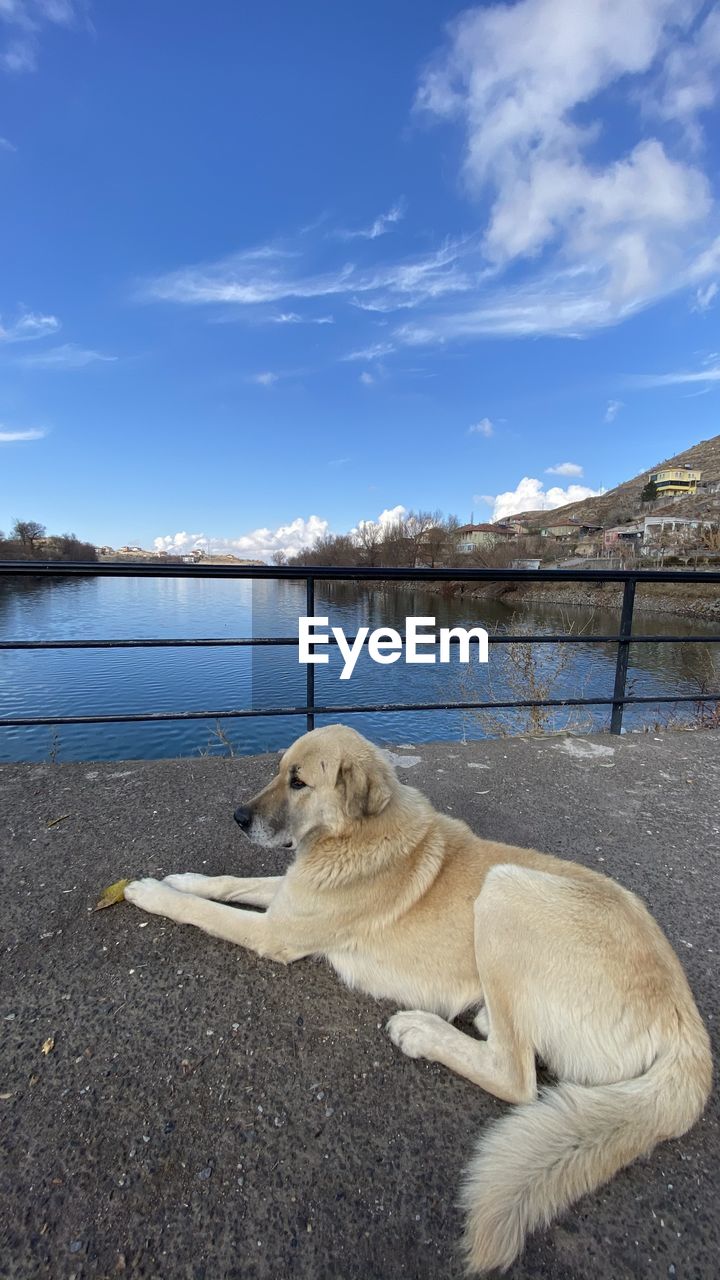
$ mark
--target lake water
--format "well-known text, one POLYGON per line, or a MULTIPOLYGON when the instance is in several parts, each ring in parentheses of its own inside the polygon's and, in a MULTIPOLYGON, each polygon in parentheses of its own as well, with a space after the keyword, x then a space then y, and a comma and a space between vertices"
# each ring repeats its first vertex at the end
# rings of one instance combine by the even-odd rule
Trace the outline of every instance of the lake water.
MULTIPOLYGON (((295 647, 267 649, 231 648, 96 650, 0 651, 0 717, 304 706, 306 668, 299 664, 295 647)), ((292 582, 88 577, 44 580, 0 578, 0 639, 91 639, 297 635, 297 617, 305 614, 305 584, 292 582)), ((612 695, 616 647, 578 643, 565 646, 491 646, 488 666, 459 664, 456 649, 449 666, 376 665, 364 651, 350 680, 340 681, 341 657, 333 648, 329 666, 316 666, 316 701, 334 705, 572 696, 612 695)), ((414 589, 316 583, 316 612, 352 636, 360 625, 404 627, 405 616, 435 616, 437 626, 474 625, 504 631, 617 633, 618 614, 532 605, 518 611, 498 601, 470 601, 414 589)), ((129 759, 228 753, 213 719, 178 722, 15 728, 0 728, 0 761, 129 759)), ((396 743, 489 736, 532 729, 589 731, 608 727, 609 707, 548 710, 540 723, 531 724, 528 712, 450 711, 350 714, 347 722, 377 741, 396 743)), ((627 692, 638 694, 691 693, 720 680, 719 646, 652 644, 632 647, 627 692)), ((221 730, 238 754, 284 747, 305 729, 303 716, 222 720, 221 730)), ((703 623, 677 617, 637 613, 634 627, 638 634, 688 634, 703 630, 703 623)), ((628 729, 694 714, 694 708, 628 707, 624 723, 628 729)))

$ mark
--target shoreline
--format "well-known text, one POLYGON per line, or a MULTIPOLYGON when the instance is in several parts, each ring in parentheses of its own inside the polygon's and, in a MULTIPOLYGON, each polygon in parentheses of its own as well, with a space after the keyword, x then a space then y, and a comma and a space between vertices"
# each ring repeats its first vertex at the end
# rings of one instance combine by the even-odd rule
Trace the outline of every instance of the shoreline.
MULTIPOLYGON (((553 583, 493 583, 470 587, 463 582, 422 583, 423 592, 470 600, 493 600, 508 606, 530 604, 560 605, 576 608, 612 610, 622 608, 623 586, 613 583, 569 583, 565 588, 553 583)), ((720 621, 720 590, 714 583, 683 584, 679 586, 639 582, 634 604, 634 613, 662 614, 698 618, 707 622, 720 621)), ((385 581, 382 585, 397 590, 416 590, 418 583, 385 581)), ((378 583, 355 583, 366 588, 377 588, 378 583)))

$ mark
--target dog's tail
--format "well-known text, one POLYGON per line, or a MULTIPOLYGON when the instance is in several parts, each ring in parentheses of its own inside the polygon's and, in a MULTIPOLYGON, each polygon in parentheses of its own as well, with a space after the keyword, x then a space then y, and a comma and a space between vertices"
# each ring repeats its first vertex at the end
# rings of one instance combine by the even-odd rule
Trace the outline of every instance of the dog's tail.
POLYGON ((518 1107, 489 1130, 468 1168, 460 1200, 467 1213, 464 1243, 469 1274, 477 1274, 496 1268, 506 1270, 522 1249, 527 1232, 550 1221, 578 1198, 603 1183, 638 1156, 648 1153, 658 1141, 683 1135, 700 1116, 710 1091, 712 1068, 708 1035, 696 1010, 681 1015, 677 1035, 643 1076, 623 1082, 589 1087, 566 1083, 547 1091, 538 1101, 518 1107))

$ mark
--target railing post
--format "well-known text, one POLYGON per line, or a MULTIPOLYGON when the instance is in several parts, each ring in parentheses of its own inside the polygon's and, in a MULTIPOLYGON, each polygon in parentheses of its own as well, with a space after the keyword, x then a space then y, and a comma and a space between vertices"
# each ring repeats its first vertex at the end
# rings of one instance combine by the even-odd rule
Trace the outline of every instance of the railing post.
POLYGON ((629 655, 629 648, 632 629, 636 579, 632 577, 625 581, 623 596, 616 667, 610 730, 611 734, 621 735, 629 655))
MULTIPOLYGON (((313 663, 308 663, 306 667, 306 704, 307 708, 306 719, 306 726, 308 732, 315 728, 315 681, 314 674, 315 668, 313 663)), ((311 576, 306 581, 306 617, 314 617, 314 580, 311 576)))

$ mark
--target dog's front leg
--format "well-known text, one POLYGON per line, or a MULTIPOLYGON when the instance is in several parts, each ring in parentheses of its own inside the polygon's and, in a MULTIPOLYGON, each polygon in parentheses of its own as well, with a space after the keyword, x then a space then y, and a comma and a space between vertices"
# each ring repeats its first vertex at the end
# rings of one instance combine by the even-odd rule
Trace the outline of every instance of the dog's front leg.
POLYGON ((258 954, 285 963, 307 956, 313 948, 304 946, 299 938, 292 937, 294 932, 288 920, 271 918, 267 913, 258 913, 224 905, 178 891, 166 883, 150 878, 131 882, 125 889, 125 899, 149 913, 160 915, 179 923, 193 925, 212 935, 252 950, 258 954))
POLYGON ((261 907, 269 907, 284 877, 279 876, 248 878, 240 878, 227 875, 211 876, 188 872, 173 874, 165 877, 164 883, 181 892, 220 902, 238 902, 261 907))

